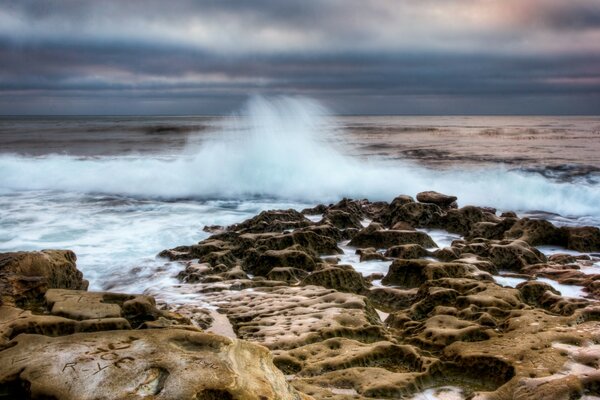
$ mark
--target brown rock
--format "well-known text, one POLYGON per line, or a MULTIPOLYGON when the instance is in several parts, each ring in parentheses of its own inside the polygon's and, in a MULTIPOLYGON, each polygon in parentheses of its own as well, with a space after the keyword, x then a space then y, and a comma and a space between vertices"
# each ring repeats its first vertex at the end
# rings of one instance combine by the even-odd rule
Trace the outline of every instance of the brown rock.
POLYGON ((87 289, 88 282, 83 279, 83 274, 75 267, 76 257, 72 251, 66 250, 42 250, 44 251, 0 253, 0 304, 12 305, 33 300, 48 288, 87 289))
POLYGON ((399 245, 408 244, 417 244, 426 248, 437 247, 435 243, 426 233, 418 231, 404 231, 384 230, 378 229, 378 227, 374 225, 366 228, 358 232, 349 243, 350 246, 365 248, 371 247, 379 249, 384 248, 388 248, 399 245))
POLYGON ((151 397, 155 399, 279 399, 297 400, 305 398, 288 385, 283 375, 273 364, 269 352, 263 347, 246 342, 206 333, 171 329, 167 330, 117 331, 94 333, 83 333, 55 338, 38 335, 22 335, 15 339, 13 346, 0 353, 0 384, 12 398, 96 399, 100 394, 102 398, 136 398, 151 397))
POLYGON ((426 191, 418 193, 416 197, 419 202, 424 203, 430 203, 435 204, 443 208, 447 208, 458 199, 456 196, 445 195, 441 193, 433 191, 426 191))

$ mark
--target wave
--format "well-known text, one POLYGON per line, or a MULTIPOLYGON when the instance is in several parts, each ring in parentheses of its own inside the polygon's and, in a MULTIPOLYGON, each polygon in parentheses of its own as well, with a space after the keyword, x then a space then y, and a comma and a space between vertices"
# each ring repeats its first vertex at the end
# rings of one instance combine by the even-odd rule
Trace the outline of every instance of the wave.
POLYGON ((10 154, 0 155, 0 190, 53 190, 112 194, 148 198, 174 199, 178 198, 229 199, 271 198, 310 202, 330 202, 345 197, 390 200, 398 194, 413 194, 425 190, 435 190, 457 195, 460 203, 492 206, 505 210, 541 210, 571 216, 600 215, 600 185, 553 181, 534 173, 521 172, 500 167, 471 170, 454 170, 438 171, 403 162, 377 159, 361 159, 345 155, 339 143, 332 143, 331 121, 327 111, 318 103, 309 99, 283 97, 266 99, 257 97, 250 100, 239 117, 200 144, 190 145, 181 153, 156 156, 122 156, 87 158, 64 155, 49 155, 41 157, 28 157, 10 154))

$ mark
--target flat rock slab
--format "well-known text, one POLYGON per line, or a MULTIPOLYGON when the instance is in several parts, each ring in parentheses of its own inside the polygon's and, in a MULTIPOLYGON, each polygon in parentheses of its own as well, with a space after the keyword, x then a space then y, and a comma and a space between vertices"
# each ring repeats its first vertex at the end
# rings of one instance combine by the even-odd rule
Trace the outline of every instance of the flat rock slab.
POLYGON ((95 399, 99 397, 105 399, 142 398, 165 399, 307 399, 288 385, 284 376, 274 365, 267 349, 261 346, 212 334, 172 329, 165 330, 117 331, 77 334, 54 338, 38 335, 21 335, 13 340, 13 346, 0 353, 0 388, 14 398, 95 399))
POLYGON ((219 292, 209 294, 219 303, 233 325, 238 337, 260 343, 272 349, 289 349, 320 341, 333 337, 347 337, 363 342, 374 342, 387 339, 387 334, 375 310, 367 301, 365 297, 315 286, 290 287, 285 286, 248 289, 234 292, 219 292))

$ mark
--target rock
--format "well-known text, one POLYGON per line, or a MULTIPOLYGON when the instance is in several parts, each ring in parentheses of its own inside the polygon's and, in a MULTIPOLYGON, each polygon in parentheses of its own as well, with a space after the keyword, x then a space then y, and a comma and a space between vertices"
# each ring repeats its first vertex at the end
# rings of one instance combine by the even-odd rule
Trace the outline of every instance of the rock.
POLYGON ((350 246, 365 248, 371 247, 379 249, 384 248, 388 248, 399 245, 408 244, 417 244, 427 248, 437 247, 435 243, 426 233, 418 231, 405 231, 381 230, 376 227, 370 226, 358 232, 349 243, 350 246))
POLYGON ((66 250, 42 250, 44 251, 0 253, 0 304, 14 305, 34 300, 49 288, 86 289, 88 282, 83 279, 83 275, 76 267, 76 256, 72 251, 66 250))
POLYGON ((375 311, 365 297, 315 286, 290 287, 286 286, 277 286, 273 287, 256 287, 251 291, 244 290, 236 292, 215 292, 208 295, 220 301, 222 309, 230 320, 238 337, 261 344, 271 349, 290 349, 317 342, 333 337, 341 336, 363 342, 370 343, 386 339, 387 335, 375 311))
POLYGON ((374 260, 381 261, 385 261, 388 259, 383 254, 379 253, 376 249, 371 247, 372 248, 358 249, 356 250, 356 254, 360 256, 359 261, 362 262, 374 260))
POLYGON ((354 200, 345 198, 340 201, 329 208, 329 210, 340 210, 345 212, 360 220, 364 217, 363 208, 365 201, 354 200))
POLYGON ((324 220, 330 223, 334 226, 339 229, 344 229, 351 228, 362 229, 361 219, 355 214, 344 211, 337 209, 329 209, 324 215, 324 220))
POLYGON ((419 202, 424 203, 430 203, 435 204, 443 208, 449 208, 451 204, 457 200, 457 196, 450 196, 442 194, 438 192, 432 191, 419 192, 416 197, 419 202))
POLYGON ((417 289, 402 289, 387 287, 372 287, 367 294, 367 296, 374 306, 386 311, 391 311, 409 307, 414 301, 417 295, 417 289))
POLYGON ((491 329, 483 327, 476 323, 460 319, 451 315, 435 315, 425 321, 423 325, 417 330, 416 340, 420 341, 420 346, 428 348, 443 348, 456 341, 471 342, 488 340, 492 336, 496 336, 491 329))
POLYGON ((0 383, 11 398, 96 399, 100 394, 102 398, 136 398, 151 397, 157 399, 297 399, 306 398, 290 387, 282 373, 273 365, 270 354, 264 347, 242 341, 207 333, 170 329, 169 330, 113 331, 94 333, 82 333, 54 338, 38 335, 21 335, 13 341, 13 346, 0 353, 0 383))
POLYGON ((454 262, 434 262, 427 260, 407 260, 397 259, 391 265, 387 274, 382 281, 383 284, 390 285, 398 285, 404 287, 418 287, 427 281, 431 281, 443 278, 461 278, 466 277, 479 280, 493 280, 488 273, 481 271, 471 264, 454 262))
POLYGON ((283 232, 287 230, 292 230, 308 226, 313 223, 301 213, 290 208, 289 210, 276 210, 264 211, 256 216, 241 223, 230 226, 227 230, 243 233, 283 232))
POLYGON ((301 211, 302 214, 307 215, 319 215, 323 214, 327 211, 328 207, 324 204, 320 204, 316 206, 311 208, 306 208, 301 211))
POLYGON ((374 220, 383 223, 386 227, 391 227, 393 224, 394 215, 397 213, 399 208, 406 204, 410 203, 414 203, 415 201, 411 196, 401 195, 392 200, 392 201, 388 206, 381 209, 378 214, 374 216, 374 220))
POLYGON ((251 273, 262 276, 267 276, 270 271, 274 268, 287 267, 291 267, 306 271, 314 271, 316 264, 312 257, 302 251, 296 250, 267 250, 264 254, 259 255, 255 263, 248 263, 244 265, 244 268, 251 273))
POLYGON ((544 245, 557 245, 562 246, 566 244, 566 236, 562 230, 556 227, 548 221, 542 220, 537 220, 526 218, 516 221, 510 229, 504 235, 505 238, 511 240, 522 240, 533 246, 544 245))
POLYGON ((410 288, 418 287, 428 279, 425 270, 426 266, 432 262, 428 260, 405 260, 397 259, 390 266, 388 272, 382 281, 383 284, 388 285, 397 285, 410 288))
POLYGON ((483 238, 487 239, 500 240, 505 237, 505 232, 511 229, 517 221, 515 218, 505 218, 499 223, 483 221, 485 222, 477 222, 473 224, 471 229, 465 239, 470 240, 478 238, 483 238))
POLYGON ((546 258, 543 254, 536 249, 529 246, 524 242, 518 241, 514 241, 507 244, 492 244, 489 250, 489 257, 499 270, 506 270, 519 271, 524 267, 528 265, 544 262, 546 258))
POLYGON ((310 344, 288 351, 275 351, 274 363, 286 373, 304 376, 313 376, 328 372, 352 368, 364 368, 373 367, 381 369, 387 368, 399 372, 419 372, 423 369, 426 359, 421 356, 415 347, 408 345, 400 345, 387 341, 383 341, 372 344, 367 344, 344 338, 331 338, 319 343, 310 344))
POLYGON ((560 227, 561 231, 565 233, 566 237, 566 247, 569 249, 582 252, 600 252, 600 229, 593 227, 560 227))
POLYGON ((390 257, 404 259, 416 259, 427 256, 431 253, 422 246, 417 244, 407 244, 405 245, 400 245, 391 247, 387 249, 385 253, 385 257, 390 257))
POLYGON ((250 237, 246 236, 247 239, 254 239, 254 243, 257 248, 262 247, 273 250, 283 250, 295 245, 300 249, 306 252, 311 253, 316 256, 321 255, 330 255, 341 254, 342 252, 337 245, 337 241, 333 238, 320 235, 310 230, 299 231, 283 234, 250 237))
POLYGON ((390 211, 390 216, 387 226, 392 226, 399 222, 403 222, 408 224, 413 227, 441 227, 444 211, 437 205, 430 203, 421 203, 409 202, 390 211))
POLYGON ((267 278, 270 280, 282 281, 294 284, 299 282, 309 274, 306 270, 290 267, 275 267, 267 274, 267 278))
POLYGON ((466 206, 459 209, 450 209, 442 216, 438 226, 450 232, 466 236, 471 232, 477 223, 484 222, 499 222, 496 216, 486 212, 478 207, 470 206, 466 206))
POLYGON ((549 291, 555 294, 561 294, 547 283, 536 281, 527 281, 519 284, 516 287, 520 292, 524 301, 529 304, 535 306, 541 306, 542 298, 546 291, 549 291))
POLYGON ((369 286, 361 274, 350 268, 328 267, 311 273, 303 279, 301 283, 304 285, 316 285, 337 290, 343 292, 362 294, 367 290, 369 286))

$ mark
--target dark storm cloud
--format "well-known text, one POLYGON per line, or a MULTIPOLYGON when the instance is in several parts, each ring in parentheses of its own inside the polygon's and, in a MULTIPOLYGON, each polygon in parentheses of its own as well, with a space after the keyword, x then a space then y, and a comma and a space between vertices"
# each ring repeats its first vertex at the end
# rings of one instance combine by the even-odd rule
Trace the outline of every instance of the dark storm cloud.
POLYGON ((568 3, 550 0, 491 2, 480 0, 426 0, 419 2, 336 0, 317 2, 263 0, 248 2, 216 1, 156 1, 52 2, 38 1, 0 2, 0 113, 227 113, 252 93, 306 95, 323 99, 337 111, 355 113, 517 113, 597 113, 600 107, 600 10, 596 0, 577 0, 568 3))

